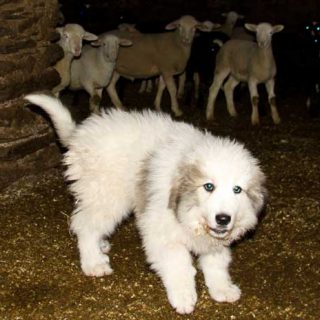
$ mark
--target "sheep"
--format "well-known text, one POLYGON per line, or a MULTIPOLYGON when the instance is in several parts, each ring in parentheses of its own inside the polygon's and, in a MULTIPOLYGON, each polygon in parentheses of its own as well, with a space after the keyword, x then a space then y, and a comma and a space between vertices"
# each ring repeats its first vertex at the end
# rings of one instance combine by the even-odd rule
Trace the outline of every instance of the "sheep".
POLYGON ((255 41, 255 36, 247 30, 242 26, 238 26, 234 28, 231 35, 231 39, 246 40, 251 41, 255 41))
POLYGON ((84 46, 82 54, 80 58, 72 61, 71 66, 71 74, 70 89, 73 90, 85 89, 90 96, 90 110, 95 113, 99 113, 99 107, 102 95, 102 89, 108 85, 115 67, 117 56, 118 56, 119 46, 129 46, 133 43, 129 40, 120 38, 112 34, 106 34, 99 37, 99 39, 89 45, 84 46))
POLYGON ((52 92, 58 97, 61 91, 67 87, 70 83, 70 69, 71 63, 74 57, 79 57, 81 53, 83 40, 92 41, 97 40, 97 36, 84 30, 81 25, 75 24, 66 24, 65 26, 56 28, 56 30, 60 35, 60 39, 58 43, 64 52, 64 57, 56 63, 54 67, 59 74, 61 79, 59 85, 53 88, 52 92))
POLYGON ((273 26, 268 23, 261 23, 257 25, 253 24, 245 24, 246 29, 256 33, 257 43, 251 41, 241 40, 230 40, 224 44, 217 55, 216 66, 213 84, 210 86, 206 112, 207 121, 214 119, 214 106, 217 95, 225 79, 229 76, 224 86, 224 90, 229 114, 234 117, 237 115, 234 105, 233 98, 233 90, 240 81, 248 83, 252 106, 251 121, 253 125, 259 125, 258 103, 259 97, 257 87, 258 83, 264 83, 267 91, 270 105, 273 122, 276 124, 280 123, 280 117, 277 110, 274 89, 276 70, 276 66, 272 50, 272 35, 283 30, 284 25, 277 25, 273 26))
POLYGON ((230 37, 231 37, 236 24, 239 19, 243 19, 244 17, 244 16, 234 11, 229 11, 231 12, 223 13, 222 12, 222 16, 226 18, 224 23, 217 31, 223 32, 225 34, 230 37))
MULTIPOLYGON (((133 33, 124 32, 125 36, 133 40, 133 46, 128 48, 120 48, 115 71, 108 87, 107 91, 114 105, 119 108, 123 106, 116 92, 115 86, 118 80, 121 76, 131 79, 145 79, 160 75, 158 92, 163 92, 164 88, 167 87, 171 98, 171 108, 176 117, 183 114, 179 107, 176 95, 177 91, 173 76, 184 71, 190 52, 191 46, 196 29, 205 31, 208 28, 191 16, 184 16, 179 19, 170 23, 166 26, 166 30, 176 30, 172 32, 133 35, 133 33)), ((155 98, 155 106, 157 110, 161 110, 160 104, 161 100, 161 94, 159 99, 155 98)))
MULTIPOLYGON (((141 93, 148 92, 149 94, 152 90, 153 86, 152 79, 146 79, 141 81, 141 84, 138 92, 141 93)), ((137 29, 135 24, 127 23, 122 23, 118 25, 118 30, 123 31, 125 31, 135 33, 139 33, 141 32, 137 29)))
POLYGON ((217 28, 221 26, 208 20, 204 22, 207 25, 210 32, 205 33, 201 32, 196 36, 192 45, 191 51, 185 72, 179 76, 179 81, 178 96, 179 98, 183 97, 186 80, 191 82, 193 81, 195 100, 198 100, 200 83, 209 86, 212 80, 216 54, 223 43, 230 39, 225 33, 218 31, 213 31, 217 28))
MULTIPOLYGON (((129 23, 122 23, 118 25, 117 29, 121 31, 125 31, 135 33, 137 34, 141 32, 137 29, 135 24, 129 23)), ((152 79, 146 79, 141 81, 141 84, 138 92, 141 93, 148 92, 149 94, 152 90, 153 86, 152 79)))
POLYGON ((242 26, 236 26, 239 20, 240 20, 244 19, 244 15, 239 14, 235 11, 231 11, 227 13, 223 13, 222 16, 226 18, 225 22, 222 26, 218 31, 222 32, 229 36, 232 39, 237 39, 255 41, 255 40, 254 36, 250 33, 242 26))
POLYGON ((214 70, 216 55, 223 43, 224 43, 232 37, 235 26, 238 20, 244 18, 244 16, 234 11, 229 12, 220 14, 226 19, 223 25, 218 27, 210 21, 206 21, 211 31, 209 35, 201 34, 196 39, 192 47, 190 59, 189 59, 186 70, 188 74, 182 73, 179 79, 178 97, 181 98, 184 94, 185 82, 187 78, 192 78, 194 85, 194 94, 195 100, 198 100, 200 83, 207 83, 208 81, 212 81, 212 75, 209 70, 214 70), (213 30, 217 28, 217 30, 213 30))

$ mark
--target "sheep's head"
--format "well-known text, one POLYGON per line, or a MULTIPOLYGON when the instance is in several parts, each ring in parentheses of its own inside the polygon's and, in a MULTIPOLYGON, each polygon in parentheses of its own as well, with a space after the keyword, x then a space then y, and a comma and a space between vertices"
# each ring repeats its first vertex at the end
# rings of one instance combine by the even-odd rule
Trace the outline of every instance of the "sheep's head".
POLYGON ((283 25, 278 25, 272 26, 271 24, 267 23, 261 23, 257 25, 255 24, 247 24, 249 23, 245 24, 245 28, 248 30, 256 33, 256 37, 257 41, 259 47, 263 48, 267 48, 270 47, 272 39, 272 35, 275 33, 282 31, 284 27, 283 25))
POLYGON ((99 38, 95 35, 84 30, 80 25, 76 24, 66 24, 65 26, 56 28, 56 30, 60 35, 60 39, 58 43, 63 49, 65 53, 70 53, 74 56, 78 57, 81 53, 82 45, 82 40, 93 41, 99 38))
MULTIPOLYGON (((206 32, 210 32, 211 31, 207 24, 199 22, 193 17, 189 15, 185 15, 187 16, 182 16, 181 18, 170 23, 164 28, 167 30, 172 30, 177 29, 179 34, 181 38, 182 43, 185 45, 191 45, 195 34, 196 29, 206 32)), ((212 27, 219 27, 219 25, 215 25, 212 27)))
POLYGON ((235 25, 238 19, 243 19, 244 17, 243 15, 239 14, 238 13, 234 11, 229 11, 231 12, 223 13, 222 12, 222 16, 226 18, 226 22, 225 23, 232 26, 236 26, 235 25))
POLYGON ((127 39, 119 38, 119 37, 112 34, 106 34, 90 44, 95 47, 102 47, 104 58, 109 62, 115 62, 117 58, 119 49, 119 46, 130 46, 132 45, 132 41, 127 39))

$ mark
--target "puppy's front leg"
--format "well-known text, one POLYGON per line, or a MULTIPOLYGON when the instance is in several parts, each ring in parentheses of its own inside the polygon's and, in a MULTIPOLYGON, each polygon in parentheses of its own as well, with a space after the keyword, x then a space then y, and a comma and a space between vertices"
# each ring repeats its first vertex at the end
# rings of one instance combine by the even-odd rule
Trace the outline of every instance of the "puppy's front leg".
POLYGON ((228 270, 229 265, 231 261, 231 256, 230 249, 223 247, 219 251, 208 253, 210 254, 201 255, 199 260, 200 266, 204 274, 205 282, 209 290, 211 297, 215 300, 219 302, 233 302, 237 301, 240 297, 241 291, 236 285, 232 283, 228 270))
POLYGON ((183 314, 191 313, 194 309, 197 299, 195 280, 196 269, 192 266, 192 258, 188 250, 183 245, 177 244, 172 245, 167 245, 160 248, 152 253, 152 257, 149 256, 150 261, 152 261, 152 267, 160 276, 164 284, 170 304, 175 308, 178 313, 183 314))

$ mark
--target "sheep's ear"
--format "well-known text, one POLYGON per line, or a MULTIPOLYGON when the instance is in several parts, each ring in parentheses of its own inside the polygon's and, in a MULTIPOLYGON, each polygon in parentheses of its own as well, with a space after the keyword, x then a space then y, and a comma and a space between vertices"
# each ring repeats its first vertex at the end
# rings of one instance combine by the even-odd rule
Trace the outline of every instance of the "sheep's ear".
POLYGON ((228 13, 222 13, 221 16, 223 17, 227 17, 228 13))
POLYGON ((99 47, 103 44, 102 43, 101 39, 98 39, 90 43, 91 45, 91 46, 95 47, 99 47))
POLYGON ((179 24, 179 21, 177 20, 175 21, 174 21, 166 25, 165 30, 173 30, 177 28, 179 24))
POLYGON ((246 17, 243 15, 239 14, 238 17, 238 19, 244 19, 246 17))
POLYGON ((97 38, 99 37, 94 34, 88 32, 84 32, 86 33, 84 34, 83 39, 89 41, 93 41, 99 39, 97 38))
POLYGON ((283 25, 277 25, 273 26, 273 33, 276 33, 281 31, 285 28, 284 27, 283 25))
POLYGON ((131 46, 133 44, 131 40, 127 39, 125 39, 121 38, 120 41, 120 45, 123 46, 131 46))
POLYGON ((252 24, 246 23, 245 26, 246 29, 253 32, 256 32, 257 28, 257 25, 256 24, 252 24))

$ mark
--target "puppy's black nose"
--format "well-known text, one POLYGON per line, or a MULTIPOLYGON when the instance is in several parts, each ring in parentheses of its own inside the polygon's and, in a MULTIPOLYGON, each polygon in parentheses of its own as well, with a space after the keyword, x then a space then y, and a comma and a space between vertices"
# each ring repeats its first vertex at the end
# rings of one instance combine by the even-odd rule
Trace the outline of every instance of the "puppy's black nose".
POLYGON ((228 215, 224 213, 220 213, 222 214, 217 214, 215 218, 218 225, 225 226, 229 224, 231 220, 231 217, 228 215))

